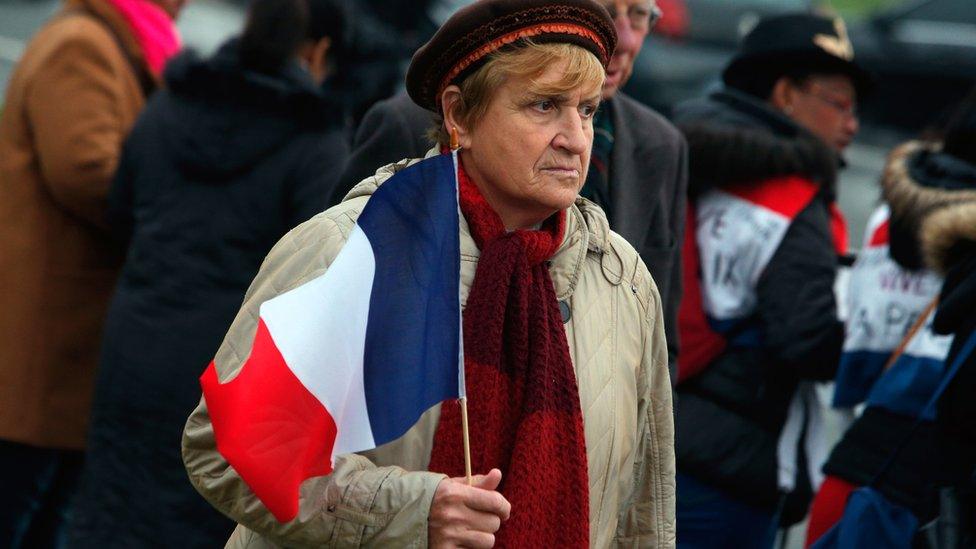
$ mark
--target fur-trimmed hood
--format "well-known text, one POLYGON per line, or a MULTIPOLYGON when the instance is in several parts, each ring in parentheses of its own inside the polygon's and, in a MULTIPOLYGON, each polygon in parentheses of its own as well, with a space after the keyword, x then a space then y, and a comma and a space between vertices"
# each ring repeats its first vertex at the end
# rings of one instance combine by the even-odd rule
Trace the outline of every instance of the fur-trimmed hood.
POLYGON ((882 180, 883 197, 891 208, 893 221, 918 235, 927 266, 944 275, 958 258, 953 257, 960 244, 976 245, 976 167, 941 151, 941 143, 911 141, 896 148, 889 157, 882 180))
POLYGON ((713 93, 706 98, 685 102, 675 109, 674 122, 685 135, 689 146, 689 195, 696 196, 711 189, 759 182, 784 175, 801 175, 821 185, 833 195, 837 171, 842 163, 840 157, 817 137, 757 99, 738 91, 727 89, 713 93))
POLYGON ((948 206, 932 214, 924 223, 922 229, 922 243, 926 258, 930 266, 940 272, 945 272, 951 267, 955 259, 952 252, 959 246, 969 246, 976 247, 976 200, 969 200, 948 206))

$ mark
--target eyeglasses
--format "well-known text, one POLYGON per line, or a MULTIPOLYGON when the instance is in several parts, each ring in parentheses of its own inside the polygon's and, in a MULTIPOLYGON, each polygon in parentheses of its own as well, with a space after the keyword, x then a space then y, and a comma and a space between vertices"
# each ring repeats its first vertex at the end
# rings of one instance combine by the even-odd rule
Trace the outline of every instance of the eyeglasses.
POLYGON ((829 92, 821 91, 819 94, 813 91, 815 84, 801 91, 817 99, 835 110, 839 113, 848 117, 855 118, 858 116, 858 112, 856 102, 851 99, 838 98, 837 96, 832 96, 829 92))
MULTIPOLYGON (((636 31, 649 31, 660 19, 662 15, 662 11, 656 4, 648 2, 649 3, 632 5, 627 8, 626 16, 632 29, 636 31)), ((609 4, 607 8, 611 17, 615 21, 619 13, 615 4, 609 4)))

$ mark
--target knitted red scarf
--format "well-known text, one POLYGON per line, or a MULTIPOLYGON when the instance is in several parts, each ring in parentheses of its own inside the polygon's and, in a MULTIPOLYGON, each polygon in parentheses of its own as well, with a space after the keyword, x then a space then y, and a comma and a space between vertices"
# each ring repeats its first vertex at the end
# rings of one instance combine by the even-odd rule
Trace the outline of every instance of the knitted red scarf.
MULTIPOLYGON (((578 388, 555 291, 545 262, 560 245, 565 225, 565 211, 549 218, 539 230, 506 232, 501 220, 464 172, 459 168, 460 205, 481 255, 463 316, 465 367, 473 471, 481 474, 498 467, 504 474, 499 490, 512 505, 511 515, 496 535, 496 547, 587 547, 589 542, 589 512, 587 458, 578 388)), ((430 470, 454 476, 464 476, 460 407, 456 401, 443 402, 440 420, 434 439, 430 470)))

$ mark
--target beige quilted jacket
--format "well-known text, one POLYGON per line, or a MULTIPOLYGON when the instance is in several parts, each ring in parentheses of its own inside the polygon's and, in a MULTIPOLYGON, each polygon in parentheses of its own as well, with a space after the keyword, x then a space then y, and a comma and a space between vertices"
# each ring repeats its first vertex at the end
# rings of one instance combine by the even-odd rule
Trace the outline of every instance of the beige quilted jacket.
MULTIPOLYGON (((635 250, 609 228, 602 210, 582 199, 569 209, 565 241, 551 261, 550 271, 559 300, 568 303, 571 319, 564 325, 579 385, 584 420, 589 476, 591 547, 673 547, 675 543, 675 471, 671 390, 659 295, 655 285, 635 250)), ((228 543, 228 547, 329 546, 427 547, 427 515, 436 487, 444 476, 426 471, 440 408, 432 408, 405 436, 371 452, 337 457, 333 475, 309 479, 302 485, 299 516, 285 525, 277 522, 217 451, 206 406, 202 400, 187 422, 183 440, 183 458, 192 482, 210 503, 240 524, 228 543)), ((385 167, 353 189, 343 202, 291 231, 273 248, 248 292, 242 307, 215 359, 222 382, 235 377, 246 357, 255 331, 259 304, 321 274, 336 256, 371 193, 397 170, 410 164, 406 161, 385 167)), ((462 302, 473 279, 479 252, 461 219, 462 302)))

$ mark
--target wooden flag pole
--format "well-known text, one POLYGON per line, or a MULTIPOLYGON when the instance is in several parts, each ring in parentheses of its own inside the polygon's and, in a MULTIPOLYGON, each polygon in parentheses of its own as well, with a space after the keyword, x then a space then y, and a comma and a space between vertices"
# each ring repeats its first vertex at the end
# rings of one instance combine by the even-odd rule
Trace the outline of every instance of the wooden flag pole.
POLYGON ((461 408, 462 430, 463 443, 465 466, 466 479, 469 486, 473 486, 469 434, 467 404, 466 396, 462 396, 459 400, 461 408))
MULTIPOLYGON (((461 351, 458 357, 462 357, 459 362, 459 384, 460 396, 459 401, 461 408, 462 432, 466 479, 468 487, 473 485, 471 460, 466 388, 463 354, 463 335, 459 341, 461 351)), ((455 177, 456 184, 460 185, 457 174, 460 166, 458 155, 460 147, 458 131, 456 127, 452 127, 450 134, 450 147, 452 151, 454 165, 456 170, 455 177)), ((459 318, 460 324, 463 330, 463 319, 459 318)))

